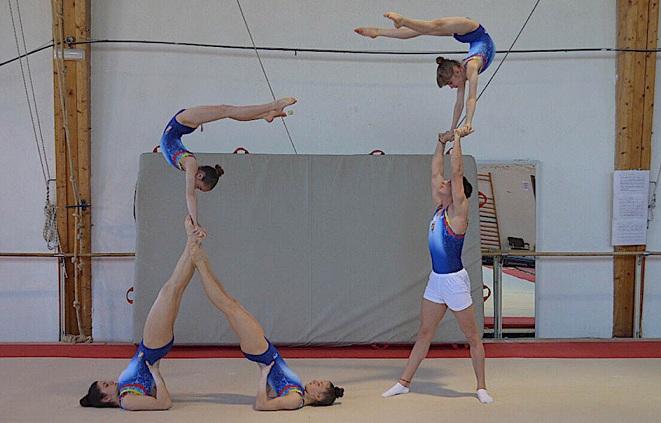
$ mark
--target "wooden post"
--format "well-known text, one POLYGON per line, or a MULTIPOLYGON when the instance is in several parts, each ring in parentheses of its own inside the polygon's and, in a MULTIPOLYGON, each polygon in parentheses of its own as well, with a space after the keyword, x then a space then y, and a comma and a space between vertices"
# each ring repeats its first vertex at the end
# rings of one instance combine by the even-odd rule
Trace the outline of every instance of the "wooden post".
MULTIPOLYGON (((651 152, 651 142, 655 89, 656 53, 642 53, 620 52, 617 57, 617 70, 616 103, 617 117, 615 170, 650 170, 651 152)), ((658 14, 658 0, 617 0, 617 17, 618 23, 617 48, 652 49, 657 48, 658 14)), ((613 337, 633 337, 635 257, 614 257, 614 292, 613 337)), ((645 251, 646 245, 626 247, 616 247, 614 251, 645 251)))
MULTIPOLYGON (((90 208, 70 207, 77 206, 71 180, 73 176, 77 184, 80 201, 91 205, 90 172, 90 50, 89 45, 79 45, 73 47, 85 50, 85 58, 80 61, 64 61, 62 71, 63 86, 60 87, 60 77, 55 59, 53 63, 54 79, 54 97, 57 205, 58 223, 62 253, 72 253, 77 234, 81 234, 78 240, 80 253, 91 253, 91 217, 90 208), (75 227, 74 213, 78 213, 80 217, 81 230, 75 227), (68 131, 68 149, 64 126, 65 109, 68 131), (65 108, 63 111, 60 95, 60 88, 64 96, 65 108)), ((66 263, 66 275, 62 275, 64 288, 61 294, 63 316, 62 333, 65 338, 71 335, 92 336, 92 326, 91 265, 90 258, 82 258, 79 262, 79 299, 83 333, 80 333, 75 309, 74 266, 69 259, 66 263)), ((53 0, 53 35, 56 45, 60 38, 73 42, 89 39, 91 15, 90 0, 53 0)))

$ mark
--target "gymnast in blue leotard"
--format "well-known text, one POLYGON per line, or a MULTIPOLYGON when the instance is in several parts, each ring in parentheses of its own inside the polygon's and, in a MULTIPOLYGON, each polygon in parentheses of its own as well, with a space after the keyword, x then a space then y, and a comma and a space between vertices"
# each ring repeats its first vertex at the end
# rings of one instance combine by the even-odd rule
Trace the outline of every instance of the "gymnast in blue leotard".
POLYGON ((420 364, 426 356, 435 333, 448 309, 452 311, 456 320, 470 345, 470 353, 477 384, 476 396, 480 402, 486 404, 493 401, 486 388, 485 373, 485 353, 475 317, 472 301, 470 279, 461 259, 465 233, 468 229, 469 201, 473 188, 469 181, 464 177, 464 168, 461 147, 461 132, 458 128, 454 133, 454 147, 451 154, 451 166, 450 179, 445 179, 444 167, 446 142, 438 142, 432 160, 431 175, 432 199, 437 207, 429 227, 429 249, 432 261, 432 269, 423 297, 420 316, 420 328, 413 348, 398 382, 382 394, 384 398, 408 393, 414 376, 420 364))
POLYGON ((254 408, 261 411, 290 410, 298 409, 304 406, 323 406, 333 404, 336 399, 343 396, 344 389, 333 385, 329 380, 316 380, 303 384, 300 378, 287 364, 277 349, 265 336, 263 328, 253 315, 249 312, 233 297, 227 292, 212 270, 206 254, 200 245, 191 246, 191 257, 199 273, 205 291, 209 299, 218 309, 224 313, 231 327, 238 337, 241 350, 247 359, 258 364, 261 369, 261 377, 255 401, 254 408))
POLYGON ((494 42, 484 28, 477 22, 468 18, 460 17, 447 17, 430 20, 411 19, 394 12, 388 12, 383 15, 392 21, 395 28, 360 27, 355 29, 356 33, 370 38, 383 37, 403 39, 413 38, 422 35, 447 36, 453 36, 457 41, 469 44, 469 52, 461 62, 438 57, 436 61, 438 65, 437 72, 437 83, 440 88, 447 86, 458 90, 450 130, 439 134, 439 141, 448 142, 454 137, 453 131, 457 128, 465 103, 466 107, 466 118, 461 131, 462 137, 471 133, 477 98, 478 75, 486 70, 493 61, 496 52, 494 42), (468 82, 468 96, 465 100, 466 82, 468 82))
POLYGON ((96 381, 89 387, 87 395, 80 399, 80 405, 86 407, 120 407, 126 410, 164 410, 170 408, 171 404, 170 394, 160 373, 160 361, 171 349, 174 341, 173 330, 182 297, 192 277, 194 270, 190 255, 190 246, 194 237, 194 226, 188 215, 185 220, 186 231, 189 236, 189 241, 181 255, 172 274, 160 291, 151 308, 144 325, 143 339, 129 364, 120 375, 117 381, 111 380, 96 381))
POLYGON ((205 123, 227 118, 240 121, 248 121, 262 119, 271 122, 277 117, 286 117, 285 108, 295 103, 297 99, 286 97, 267 104, 242 106, 225 105, 199 106, 180 110, 170 119, 163 132, 160 142, 160 150, 169 165, 186 173, 186 199, 187 207, 195 228, 195 234, 203 238, 206 236, 206 230, 199 224, 197 207, 196 190, 206 192, 213 189, 224 172, 221 166, 199 166, 195 155, 186 148, 182 141, 182 136, 192 133, 198 127, 205 123))

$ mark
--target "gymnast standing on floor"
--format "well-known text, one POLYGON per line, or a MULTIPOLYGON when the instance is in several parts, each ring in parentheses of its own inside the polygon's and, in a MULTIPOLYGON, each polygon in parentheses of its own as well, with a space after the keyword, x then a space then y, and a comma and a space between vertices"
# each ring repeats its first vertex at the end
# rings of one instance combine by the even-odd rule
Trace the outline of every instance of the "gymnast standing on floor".
POLYGON ((451 156, 451 176, 448 181, 444 176, 444 159, 445 141, 438 142, 432 161, 431 176, 432 197, 436 208, 429 226, 428 241, 432 264, 432 268, 422 301, 420 315, 420 325, 416 340, 405 367, 397 383, 381 395, 386 397, 409 393, 412 380, 422 360, 426 357, 432 340, 440 323, 449 308, 452 312, 470 346, 470 354, 477 384, 476 396, 482 404, 494 401, 486 390, 485 371, 485 352, 476 321, 472 303, 470 279, 461 259, 465 234, 468 228, 469 201, 472 191, 471 183, 465 178, 461 146, 462 131, 457 128, 454 132, 454 146, 451 156))

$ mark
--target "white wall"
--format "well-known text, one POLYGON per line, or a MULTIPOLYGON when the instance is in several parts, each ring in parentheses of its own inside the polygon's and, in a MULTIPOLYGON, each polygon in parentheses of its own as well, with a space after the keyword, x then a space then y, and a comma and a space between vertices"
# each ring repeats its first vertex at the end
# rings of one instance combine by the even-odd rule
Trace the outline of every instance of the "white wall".
MULTIPOLYGON (((646 261, 642 323, 641 328, 644 337, 661 337, 661 319, 658 311, 661 307, 661 266, 661 257, 651 256, 646 261)), ((648 233, 647 248, 651 251, 661 251, 661 188, 657 188, 656 192, 658 200, 653 219, 650 223, 648 233)), ((654 115, 652 146, 651 181, 655 181, 661 166, 661 152, 659 148, 659 135, 661 131, 661 112, 657 108, 654 115)), ((657 70, 655 98, 655 104, 660 104, 661 98, 661 61, 657 54, 657 70)), ((650 185, 652 191, 655 185, 650 185)))
MULTIPOLYGON (((19 66, 17 62, 0 68, 0 118, 2 133, 0 140, 3 162, 0 172, 0 229, 0 251, 48 251, 42 237, 46 191, 29 116, 28 105, 19 66)), ((59 340, 59 318, 57 264, 54 259, 0 259, 0 341, 28 341, 32 340, 55 341, 59 340)), ((30 57, 30 66, 51 174, 55 178, 55 166, 53 152, 53 92, 51 50, 46 50, 30 57)), ((51 37, 50 20, 50 6, 48 2, 32 0, 21 2, 21 14, 28 50, 48 43, 51 37)), ((16 56, 16 46, 7 2, 0 5, 0 62, 16 56)))
MULTIPOLYGON (((474 123, 477 131, 465 144, 465 151, 481 160, 534 160, 538 162, 537 250, 610 251, 610 180, 614 157, 615 63, 613 54, 557 54, 549 55, 511 55, 481 99, 474 123)), ((92 53, 93 250, 100 251, 132 251, 135 243, 132 204, 139 154, 152 149, 169 117, 181 107, 222 102, 240 104, 267 101, 270 95, 253 53, 202 49, 96 44, 92 53)), ((454 92, 436 89, 434 56, 412 57, 263 53, 264 63, 277 95, 295 95, 301 100, 287 121, 300 154, 362 154, 379 147, 388 153, 431 153, 437 133, 449 125, 454 92)), ((444 14, 470 16, 483 22, 501 49, 508 47, 534 4, 533 0, 401 1, 288 1, 266 8, 263 2, 242 2, 257 45, 353 49, 458 50, 462 47, 451 38, 423 37, 407 41, 360 38, 350 30, 359 25, 388 25, 381 13, 391 9, 415 17, 434 17, 444 14)), ((249 39, 234 1, 190 1, 182 8, 180 1, 117 1, 92 3, 92 37, 97 38, 137 38, 248 45, 249 39)), ((538 333, 541 337, 610 336, 612 325, 612 265, 610 260, 547 260, 538 261, 537 303, 538 333)), ((15 136, 2 139, 3 147, 13 146, 11 138, 24 141, 25 151, 0 170, 4 217, 13 224, 0 230, 2 250, 40 250, 42 183, 35 174, 36 156, 29 154, 30 127, 26 117, 16 65, 0 67, 3 109, 0 121, 15 136), (20 198, 11 198, 18 179, 33 189, 22 189, 20 198)), ((590 47, 615 45, 615 0, 572 1, 542 2, 517 44, 517 48, 590 47)), ((95 340, 128 340, 131 309, 123 297, 133 282, 132 260, 103 260, 93 265, 95 340)), ((195 151, 228 152, 240 144, 257 153, 291 153, 282 124, 221 122, 206 126, 204 131, 187 137, 187 144, 195 151)), ((24 280, 49 278, 39 289, 56 289, 57 276, 47 265, 31 261, 28 270, 3 259, 3 301, 16 301, 24 296, 24 280)), ((34 47, 50 40, 50 14, 39 1, 22 2, 25 16, 30 10, 29 47, 34 47)), ((43 60, 39 81, 40 107, 53 113, 49 53, 33 56, 33 61, 43 60)), ((23 307, 44 316, 57 316, 56 293, 40 292, 23 307)), ((5 35, 0 42, 0 58, 14 56, 8 14, 0 13, 5 35)), ((25 320, 17 320, 15 326, 0 335, 0 340, 16 340, 29 329, 25 320)), ((49 340, 57 337, 57 325, 40 325, 30 340, 49 340)), ((501 54, 480 81, 484 84, 502 58, 501 54)), ((0 319, 5 320, 15 315, 1 307, 0 319)), ((177 187, 172 201, 184 201, 177 187)))

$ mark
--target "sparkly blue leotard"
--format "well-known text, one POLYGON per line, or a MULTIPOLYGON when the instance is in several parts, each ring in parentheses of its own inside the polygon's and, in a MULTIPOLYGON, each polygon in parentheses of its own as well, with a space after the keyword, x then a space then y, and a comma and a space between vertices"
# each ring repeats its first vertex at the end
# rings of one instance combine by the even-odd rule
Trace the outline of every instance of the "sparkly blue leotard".
POLYGON ((478 73, 484 72, 489 66, 493 62, 496 52, 495 46, 493 41, 482 25, 480 24, 478 28, 466 34, 460 35, 454 33, 454 37, 457 41, 470 44, 468 55, 463 60, 464 64, 474 57, 479 56, 482 58, 482 66, 478 73))
POLYGON ((160 140, 160 149, 167 162, 174 167, 180 170, 184 170, 181 166, 180 161, 185 157, 195 155, 186 149, 182 142, 181 137, 187 134, 192 133, 195 129, 182 124, 176 120, 176 116, 186 109, 182 109, 173 116, 167 124, 160 140))
POLYGON ((441 210, 437 209, 430 224, 428 239, 433 271, 438 274, 447 274, 454 273, 464 268, 461 259, 462 250, 464 241, 464 235, 458 235, 453 232, 447 221, 447 208, 441 210))
POLYGON ((163 357, 169 352, 173 345, 174 339, 166 345, 157 349, 153 349, 146 347, 142 341, 129 364, 121 374, 118 379, 118 386, 120 402, 122 398, 128 394, 154 396, 155 394, 155 382, 151 373, 146 363, 152 365, 163 357))
POLYGON ((275 346, 267 339, 268 345, 267 351, 259 355, 243 354, 246 358, 252 361, 266 365, 274 364, 269 373, 267 381, 269 385, 277 397, 284 396, 291 392, 296 392, 303 396, 304 392, 304 388, 300 379, 288 366, 275 346))

